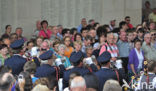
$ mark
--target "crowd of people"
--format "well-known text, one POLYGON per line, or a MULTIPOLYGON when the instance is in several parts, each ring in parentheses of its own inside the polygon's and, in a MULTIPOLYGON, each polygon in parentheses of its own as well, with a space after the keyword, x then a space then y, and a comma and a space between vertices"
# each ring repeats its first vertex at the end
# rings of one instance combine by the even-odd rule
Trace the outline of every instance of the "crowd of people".
POLYGON ((65 28, 61 25, 53 26, 49 25, 47 20, 37 21, 36 24, 36 29, 32 35, 30 40, 23 36, 23 29, 20 27, 16 28, 15 33, 12 33, 12 29, 11 25, 6 25, 5 32, 0 39, 0 91, 135 91, 156 91, 156 9, 149 13, 149 7, 150 3, 148 1, 144 4, 146 5, 144 20, 142 24, 138 24, 135 28, 130 22, 130 16, 126 16, 123 21, 120 21, 119 26, 120 27, 116 27, 116 19, 110 21, 110 24, 105 24, 103 25, 97 22, 93 19, 91 19, 87 22, 86 18, 82 18, 81 23, 77 28, 65 28), (134 86, 134 80, 138 85, 134 86), (143 85, 142 83, 148 83, 143 85))

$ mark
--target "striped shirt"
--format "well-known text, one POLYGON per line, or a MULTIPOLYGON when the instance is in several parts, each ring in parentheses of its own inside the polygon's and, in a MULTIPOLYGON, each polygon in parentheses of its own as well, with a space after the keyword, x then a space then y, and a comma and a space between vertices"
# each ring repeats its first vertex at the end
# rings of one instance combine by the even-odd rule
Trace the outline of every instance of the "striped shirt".
POLYGON ((106 44, 101 47, 99 55, 101 55, 103 52, 108 51, 111 55, 111 57, 118 57, 119 55, 119 51, 116 44, 110 45, 107 44, 109 43, 104 43, 106 44), (107 47, 107 48, 106 49, 106 47, 107 47))

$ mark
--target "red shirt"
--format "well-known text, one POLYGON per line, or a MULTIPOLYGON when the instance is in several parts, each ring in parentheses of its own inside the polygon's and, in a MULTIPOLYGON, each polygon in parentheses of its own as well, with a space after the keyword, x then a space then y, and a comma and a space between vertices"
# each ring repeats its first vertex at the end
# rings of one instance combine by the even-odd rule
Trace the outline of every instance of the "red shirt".
POLYGON ((43 30, 40 31, 39 34, 40 37, 47 38, 49 39, 51 36, 52 33, 48 28, 46 32, 43 30))

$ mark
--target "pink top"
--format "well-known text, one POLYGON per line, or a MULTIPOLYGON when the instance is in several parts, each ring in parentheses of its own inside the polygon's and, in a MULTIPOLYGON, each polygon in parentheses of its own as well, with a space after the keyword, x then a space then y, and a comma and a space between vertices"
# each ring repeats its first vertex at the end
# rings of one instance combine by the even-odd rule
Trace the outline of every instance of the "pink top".
POLYGON ((49 39, 51 36, 52 33, 48 28, 46 32, 43 30, 40 31, 39 34, 40 37, 47 38, 49 39))
POLYGON ((115 44, 111 45, 109 45, 106 43, 104 43, 106 44, 101 47, 99 55, 101 55, 103 52, 108 51, 111 55, 111 57, 118 57, 119 55, 119 51, 116 45, 115 44), (106 48, 107 46, 107 50, 106 48))

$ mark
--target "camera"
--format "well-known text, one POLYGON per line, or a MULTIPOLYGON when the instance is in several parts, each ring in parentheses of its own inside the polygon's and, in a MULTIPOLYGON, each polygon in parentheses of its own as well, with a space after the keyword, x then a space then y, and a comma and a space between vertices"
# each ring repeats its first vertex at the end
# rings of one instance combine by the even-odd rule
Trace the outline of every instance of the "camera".
POLYGON ((19 75, 18 78, 18 82, 23 82, 24 80, 23 75, 19 75))

